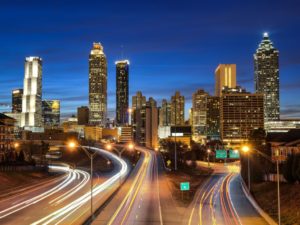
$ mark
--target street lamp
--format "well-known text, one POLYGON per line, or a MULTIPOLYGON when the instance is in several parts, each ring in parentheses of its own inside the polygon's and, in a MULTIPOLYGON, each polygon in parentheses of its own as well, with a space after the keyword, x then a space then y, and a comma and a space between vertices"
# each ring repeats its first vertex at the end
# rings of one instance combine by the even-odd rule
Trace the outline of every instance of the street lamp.
POLYGON ((242 147, 242 151, 247 154, 248 167, 247 172, 248 170, 248 186, 249 192, 251 191, 251 187, 250 176, 250 166, 249 153, 248 153, 250 150, 249 146, 245 145, 242 147))
POLYGON ((87 150, 86 147, 85 147, 73 141, 72 141, 68 143, 68 147, 72 150, 76 148, 77 147, 79 147, 84 150, 84 151, 89 158, 90 160, 90 178, 91 176, 90 185, 90 189, 91 207, 91 216, 92 220, 94 219, 93 208, 93 160, 95 157, 97 153, 96 151, 92 153, 88 150, 90 150, 90 146, 89 145, 87 150))
POLYGON ((208 158, 208 167, 210 167, 210 157, 211 149, 209 149, 207 150, 208 158))
MULTIPOLYGON (((131 150, 130 151, 134 150, 134 146, 135 147, 133 143, 128 143, 130 144, 125 145, 123 148, 119 149, 115 147, 113 146, 115 145, 109 144, 108 144, 104 147, 109 151, 113 150, 117 152, 120 159, 122 157, 122 153, 127 149, 131 150)), ((121 184, 121 169, 120 171, 119 180, 119 184, 121 184)))
MULTIPOLYGON (((277 148, 275 152, 276 160, 277 184, 277 193, 278 211, 278 224, 281 225, 281 216, 280 199, 280 187, 279 170, 279 160, 280 156, 279 151, 277 148)), ((254 150, 264 157, 266 159, 271 162, 272 162, 272 158, 271 160, 269 156, 268 156, 258 150, 253 148, 253 150, 254 150)), ((250 181, 249 157, 249 153, 248 156, 248 180, 249 192, 250 190, 250 186, 249 179, 250 181)), ((250 148, 246 145, 242 147, 242 151, 246 153, 248 153, 250 150, 250 148)))

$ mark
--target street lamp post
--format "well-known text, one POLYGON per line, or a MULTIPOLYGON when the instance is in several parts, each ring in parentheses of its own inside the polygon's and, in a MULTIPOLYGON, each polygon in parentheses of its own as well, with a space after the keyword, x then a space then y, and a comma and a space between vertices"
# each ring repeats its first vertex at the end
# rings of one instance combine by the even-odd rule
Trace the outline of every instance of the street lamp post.
POLYGON ((77 144, 74 142, 70 142, 69 144, 69 148, 74 149, 75 147, 79 147, 83 149, 86 155, 89 157, 90 161, 90 178, 91 176, 90 185, 90 195, 91 201, 90 199, 91 207, 90 205, 91 212, 91 216, 92 220, 94 219, 93 208, 93 160, 95 157, 97 153, 96 151, 92 153, 90 153, 90 147, 89 145, 87 150, 84 146, 83 146, 79 144, 75 145, 77 144))
MULTIPOLYGON (((113 150, 117 152, 120 159, 122 157, 122 153, 127 149, 132 150, 134 149, 134 145, 131 143, 128 144, 128 145, 124 147, 120 150, 121 149, 115 148, 112 144, 108 144, 107 143, 106 148, 108 151, 113 150)), ((121 184, 121 171, 120 169, 119 184, 121 184)))
POLYGON ((207 150, 208 158, 208 166, 210 169, 210 157, 211 149, 209 149, 207 150))
MULTIPOLYGON (((276 164, 277 182, 277 197, 278 207, 278 225, 281 225, 281 219, 280 194, 280 181, 279 174, 279 158, 280 156, 279 151, 277 148, 275 153, 276 155, 276 164)), ((248 155, 248 180, 249 192, 250 190, 250 172, 249 153, 248 155)), ((260 154, 266 159, 271 162, 272 162, 272 158, 271 160, 269 156, 268 156, 256 149, 252 149, 254 150, 260 154)), ((243 151, 246 153, 250 151, 249 146, 246 146, 246 145, 242 147, 242 151, 243 151)))
POLYGON ((242 151, 245 153, 247 153, 247 159, 248 163, 247 161, 248 166, 246 167, 248 167, 247 172, 248 170, 248 186, 249 192, 251 191, 251 187, 250 174, 250 162, 249 157, 250 159, 249 154, 249 150, 250 150, 249 146, 245 145, 244 147, 243 145, 242 151))

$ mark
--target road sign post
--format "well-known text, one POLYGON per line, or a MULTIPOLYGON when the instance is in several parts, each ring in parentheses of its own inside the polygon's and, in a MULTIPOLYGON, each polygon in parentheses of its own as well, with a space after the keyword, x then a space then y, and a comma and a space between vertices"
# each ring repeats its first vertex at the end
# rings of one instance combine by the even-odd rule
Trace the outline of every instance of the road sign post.
POLYGON ((190 183, 188 182, 182 182, 180 183, 181 197, 183 201, 183 192, 191 190, 190 189, 190 183))

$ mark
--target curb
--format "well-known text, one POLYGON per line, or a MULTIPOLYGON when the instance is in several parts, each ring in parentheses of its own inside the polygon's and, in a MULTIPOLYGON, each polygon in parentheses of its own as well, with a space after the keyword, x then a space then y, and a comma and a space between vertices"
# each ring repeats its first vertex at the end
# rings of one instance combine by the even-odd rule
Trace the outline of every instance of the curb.
POLYGON ((241 183, 242 189, 245 195, 251 204, 255 209, 266 221, 269 225, 278 225, 266 212, 262 209, 261 208, 257 203, 249 192, 249 191, 244 182, 242 178, 241 179, 241 183))

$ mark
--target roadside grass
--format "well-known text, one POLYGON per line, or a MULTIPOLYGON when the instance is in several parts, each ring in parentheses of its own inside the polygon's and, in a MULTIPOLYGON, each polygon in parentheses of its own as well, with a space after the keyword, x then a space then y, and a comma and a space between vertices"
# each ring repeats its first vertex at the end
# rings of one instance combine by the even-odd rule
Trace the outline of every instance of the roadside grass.
MULTIPOLYGON (((281 203, 281 218, 282 224, 287 225, 300 225, 300 184, 293 184, 281 183, 280 187, 281 203)), ((252 193, 254 197, 262 209, 272 217, 276 222, 278 217, 277 212, 277 186, 276 182, 263 182, 265 183, 253 184, 252 187, 252 193)))

